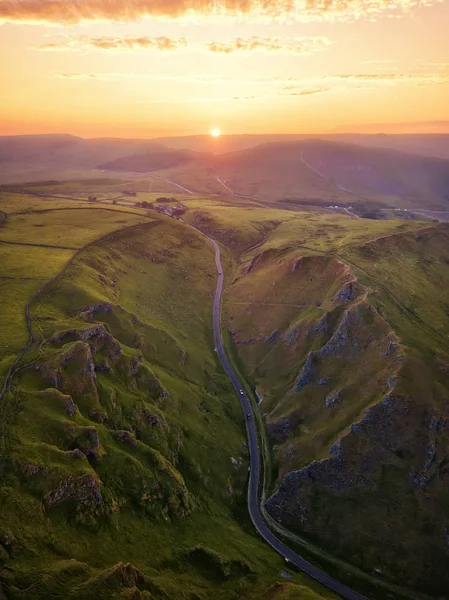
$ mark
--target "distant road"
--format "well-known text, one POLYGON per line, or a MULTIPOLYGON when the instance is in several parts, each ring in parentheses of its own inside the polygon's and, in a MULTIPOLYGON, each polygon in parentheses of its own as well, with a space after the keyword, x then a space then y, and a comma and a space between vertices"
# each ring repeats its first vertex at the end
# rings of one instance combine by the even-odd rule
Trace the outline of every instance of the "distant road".
POLYGON ((224 181, 217 176, 216 179, 229 193, 230 191, 231 196, 234 196, 235 194, 234 190, 229 187, 224 181))
POLYGON ((304 157, 304 152, 301 153, 300 161, 311 171, 317 175, 329 184, 330 184, 330 182, 328 178, 322 173, 307 162, 304 157))
MULTIPOLYGON (((329 178, 305 160, 304 155, 304 151, 301 155, 300 161, 311 171, 317 175, 325 181, 330 185, 335 185, 337 188, 350 194, 352 194, 366 200, 364 196, 352 190, 341 185, 333 184, 330 182, 329 178)), ((359 219, 360 217, 356 214, 343 207, 338 207, 344 209, 349 215, 359 219)))
POLYGON ((348 209, 344 207, 343 206, 344 211, 351 216, 352 216, 358 219, 360 218, 360 216, 352 212, 348 209))
POLYGON ((346 586, 333 578, 298 555, 282 543, 270 530, 263 519, 259 504, 260 462, 260 456, 258 442, 257 428, 251 403, 227 357, 224 347, 221 332, 221 302, 224 279, 220 250, 216 241, 197 228, 179 219, 184 223, 194 228, 207 238, 212 244, 215 250, 215 261, 218 274, 218 278, 213 307, 213 327, 216 350, 223 367, 232 383, 244 409, 250 459, 250 467, 248 489, 248 508, 251 519, 257 531, 268 544, 283 557, 302 571, 335 593, 348 600, 368 600, 364 596, 346 586))
POLYGON ((172 185, 180 189, 186 193, 190 195, 194 195, 194 192, 188 189, 183 186, 172 181, 159 176, 149 174, 145 174, 145 178, 148 177, 160 180, 172 185))

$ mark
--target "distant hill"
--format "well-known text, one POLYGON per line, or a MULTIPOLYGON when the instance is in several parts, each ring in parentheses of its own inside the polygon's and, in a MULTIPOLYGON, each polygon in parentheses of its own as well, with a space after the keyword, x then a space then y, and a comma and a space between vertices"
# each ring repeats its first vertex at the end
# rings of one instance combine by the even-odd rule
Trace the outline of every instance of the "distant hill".
MULTIPOLYGON (((230 194, 255 197, 266 202, 282 202, 350 207, 354 205, 447 210, 449 206, 449 160, 403 152, 383 147, 368 147, 364 145, 326 139, 291 140, 296 136, 231 136, 216 140, 208 136, 151 140, 96 139, 86 140, 68 135, 0 137, 0 183, 15 183, 56 179, 73 181, 98 177, 98 171, 103 172, 105 178, 133 179, 132 173, 149 173, 158 175, 196 192, 230 194), (243 149, 238 148, 262 140, 272 141, 243 149), (233 146, 233 152, 222 151, 233 146), (171 148, 161 143, 173 144, 171 148)), ((378 145, 389 143, 431 151, 439 146, 442 154, 447 143, 449 157, 449 136, 351 136, 358 141, 378 145)))
POLYGON ((121 157, 98 166, 99 170, 128 171, 138 172, 140 173, 156 171, 170 168, 201 160, 202 156, 198 153, 184 150, 175 150, 164 148, 155 147, 155 148, 142 154, 121 157))
POLYGON ((383 148, 373 148, 320 140, 308 140, 300 142, 268 144, 238 152, 221 155, 215 158, 216 170, 222 180, 239 194, 254 195, 263 200, 277 200, 304 201, 308 199, 321 199, 325 202, 337 201, 346 205, 350 204, 385 205, 399 207, 419 207, 423 206, 447 209, 449 205, 449 161, 403 153, 383 148))
POLYGON ((255 197, 262 201, 347 206, 351 205, 432 208, 443 210, 449 206, 449 160, 414 155, 383 148, 369 148, 359 145, 323 140, 311 140, 269 143, 242 150, 215 155, 184 150, 170 150, 162 146, 142 154, 126 156, 98 166, 101 170, 121 172, 156 172, 165 177, 198 192, 216 192, 255 197))
POLYGON ((280 134, 266 135, 225 135, 213 140, 209 135, 178 137, 157 138, 152 141, 173 148, 220 154, 248 149, 262 144, 310 140, 317 139, 362 145, 363 146, 388 148, 404 152, 449 159, 449 134, 367 134, 348 133, 344 134, 321 134, 317 135, 303 134, 294 134, 284 135, 280 134))
POLYGON ((32 179, 38 180, 56 178, 58 170, 68 169, 75 170, 95 170, 98 164, 107 161, 112 161, 123 156, 142 153, 151 149, 161 148, 152 141, 140 140, 104 139, 87 140, 69 135, 34 135, 30 136, 10 136, 0 137, 0 182, 28 181, 32 179))

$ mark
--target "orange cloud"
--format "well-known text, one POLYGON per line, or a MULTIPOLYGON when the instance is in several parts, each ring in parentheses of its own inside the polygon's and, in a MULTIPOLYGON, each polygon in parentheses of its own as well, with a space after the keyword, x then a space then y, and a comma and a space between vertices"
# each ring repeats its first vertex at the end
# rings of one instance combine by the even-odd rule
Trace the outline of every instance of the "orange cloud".
POLYGON ((229 54, 235 52, 240 52, 257 51, 302 54, 308 54, 327 47, 332 43, 326 37, 309 37, 289 39, 290 38, 281 39, 277 37, 252 37, 250 38, 238 38, 225 42, 209 42, 208 47, 211 52, 218 53, 229 54))
POLYGON ((98 77, 94 74, 86 74, 80 73, 73 72, 69 73, 63 73, 58 75, 59 78, 68 79, 73 79, 84 80, 95 79, 98 77))
POLYGON ((318 19, 343 20, 355 20, 362 17, 373 19, 382 14, 395 15, 409 11, 419 6, 428 6, 436 3, 440 0, 340 0, 336 1, 328 0, 107 0, 0 0, 0 21, 25 22, 47 22, 71 25, 85 21, 105 20, 112 21, 125 21, 136 20, 146 17, 160 17, 177 18, 192 15, 210 17, 265 17, 277 19, 303 20, 318 19))
POLYGON ((97 49, 106 51, 151 50, 169 51, 188 47, 193 50, 202 51, 206 50, 218 54, 230 54, 236 52, 247 52, 256 51, 301 54, 309 54, 327 48, 332 43, 327 37, 310 37, 281 39, 277 37, 262 37, 238 38, 223 42, 209 42, 204 45, 195 43, 189 44, 185 38, 174 39, 165 37, 159 37, 153 38, 145 37, 130 38, 100 37, 94 38, 81 35, 60 35, 58 41, 42 45, 37 49, 45 51, 72 51, 97 49))
POLYGON ((60 41, 42 45, 37 49, 47 51, 97 49, 110 51, 121 50, 136 50, 134 49, 146 50, 150 49, 163 51, 183 48, 188 44, 184 38, 175 39, 164 37, 160 37, 150 38, 145 36, 136 38, 124 38, 102 37, 92 38, 87 36, 77 35, 70 36, 61 36, 60 41))
POLYGON ((312 95, 329 91, 330 88, 319 88, 315 89, 306 89, 295 91, 289 91, 286 93, 279 94, 281 95, 296 96, 305 96, 312 95))
POLYGON ((385 84, 398 83, 422 85, 432 83, 440 84, 445 83, 449 83, 449 74, 439 73, 373 73, 351 74, 340 74, 334 78, 351 83, 383 83, 385 84))

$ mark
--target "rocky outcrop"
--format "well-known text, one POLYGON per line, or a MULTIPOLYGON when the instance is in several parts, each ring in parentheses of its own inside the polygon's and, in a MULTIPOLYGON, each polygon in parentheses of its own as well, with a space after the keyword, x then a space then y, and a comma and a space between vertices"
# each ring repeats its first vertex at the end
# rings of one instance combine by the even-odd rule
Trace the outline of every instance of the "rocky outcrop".
POLYGON ((298 380, 295 386, 294 391, 298 391, 304 386, 312 382, 314 375, 315 371, 314 366, 318 353, 316 352, 310 352, 307 356, 307 358, 301 371, 299 375, 298 380))
POLYGON ((95 511, 101 506, 102 502, 101 485, 99 480, 90 475, 84 475, 79 477, 73 476, 64 480, 44 497, 43 503, 46 510, 51 510, 57 506, 71 502, 78 508, 84 511, 95 511))
POLYGON ((348 303, 356 299, 356 291, 354 282, 350 282, 345 284, 334 299, 343 303, 348 303))
POLYGON ((338 389, 334 390, 328 394, 325 400, 325 405, 327 409, 333 408, 340 400, 341 398, 341 389, 338 389))
POLYGON ((89 344, 82 341, 78 341, 64 347, 64 350, 58 359, 51 362, 39 364, 35 369, 41 373, 44 383, 58 389, 65 395, 73 397, 87 396, 97 399, 98 397, 96 383, 95 366, 89 344))
POLYGON ((132 445, 130 446, 135 446, 137 445, 137 441, 134 433, 124 430, 120 430, 122 431, 112 431, 110 432, 113 438, 122 443, 132 445))
MULTIPOLYGON (((441 552, 449 560, 449 546, 443 551, 447 519, 445 513, 437 499, 449 495, 443 491, 449 484, 449 416, 427 415, 424 407, 404 396, 391 391, 382 401, 369 408, 330 449, 328 458, 313 462, 299 470, 290 472, 283 478, 278 490, 266 501, 266 508, 273 517, 289 529, 307 534, 319 539, 366 568, 370 565, 372 551, 385 558, 377 562, 393 579, 404 567, 400 552, 385 552, 385 540, 393 533, 397 550, 400 536, 419 553, 419 548, 435 546, 435 538, 417 532, 411 535, 410 521, 414 504, 419 505, 419 519, 430 519, 434 526, 441 529, 441 552), (371 553, 361 548, 368 538, 371 553), (349 512, 343 509, 349 501, 352 508, 349 512), (363 522, 363 533, 357 530, 363 522), (366 510, 371 518, 365 518, 366 510), (417 465, 410 469, 410 463, 417 465), (385 511, 387 504, 391 510, 385 511)), ((431 571, 440 583, 445 577, 438 561, 430 565, 427 561, 408 560, 409 565, 413 563, 413 574, 407 566, 410 585, 419 587, 421 581, 426 581, 431 571)))
POLYGON ((98 430, 92 426, 80 427, 75 430, 74 439, 72 443, 73 449, 78 449, 88 458, 93 458, 97 459, 102 458, 105 454, 105 450, 101 447, 98 430))
POLYGON ((99 303, 99 304, 87 306, 82 309, 82 310, 78 312, 77 316, 88 322, 93 321, 97 314, 110 313, 113 309, 113 305, 109 303, 99 303))
POLYGON ((398 341, 393 332, 389 333, 387 338, 381 341, 372 334, 371 328, 364 325, 364 320, 381 319, 373 307, 366 303, 353 305, 345 311, 336 330, 325 344, 320 349, 309 352, 294 387, 295 393, 305 386, 316 381, 320 370, 318 365, 328 358, 345 358, 353 361, 360 353, 365 352, 370 348, 376 348, 381 344, 381 355, 391 357, 392 367, 396 368, 400 365, 403 358, 398 341))
POLYGON ((267 422, 267 429, 269 437, 273 439, 277 443, 283 442, 288 439, 291 433, 292 427, 291 421, 288 416, 280 418, 273 422, 267 422))
POLYGON ((414 487, 420 489, 426 489, 434 478, 449 475, 449 454, 447 444, 449 441, 449 413, 447 418, 435 415, 429 415, 427 425, 425 429, 428 437, 427 441, 422 448, 420 464, 410 470, 410 477, 414 487))
POLYGON ((65 396, 65 409, 67 413, 71 418, 75 415, 77 408, 71 396, 65 396))

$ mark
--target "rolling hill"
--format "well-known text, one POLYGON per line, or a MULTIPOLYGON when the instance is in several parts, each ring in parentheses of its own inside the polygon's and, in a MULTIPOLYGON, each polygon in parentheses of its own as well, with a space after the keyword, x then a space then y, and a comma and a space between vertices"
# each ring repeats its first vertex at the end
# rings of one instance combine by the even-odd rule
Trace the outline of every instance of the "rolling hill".
POLYGON ((371 147, 382 147, 413 154, 449 159, 449 134, 371 134, 343 133, 341 134, 321 134, 317 135, 303 134, 242 135, 224 135, 216 139, 211 139, 209 135, 200 135, 194 136, 157 138, 152 141, 172 148, 193 150, 200 152, 210 152, 216 154, 238 151, 269 143, 279 143, 317 139, 353 144, 371 147))
POLYGON ((271 201, 292 201, 340 204, 348 206, 352 204, 444 209, 449 208, 449 161, 397 152, 392 150, 365 147, 320 140, 309 140, 302 142, 295 142, 263 145, 244 151, 216 156, 214 160, 215 168, 221 179, 239 194, 255 196, 259 199, 271 201))
POLYGON ((98 169, 106 171, 119 171, 123 172, 130 171, 142 173, 154 172, 177 167, 189 165, 190 163, 201 162, 203 155, 185 150, 175 150, 168 148, 156 148, 141 154, 121 157, 109 162, 98 165, 98 169))
POLYGON ((211 144, 221 144, 220 140, 209 140, 206 152, 172 148, 143 140, 86 140, 69 136, 25 136, 0 139, 0 184, 34 180, 55 180, 94 179, 100 171, 104 179, 115 179, 123 182, 141 177, 146 173, 172 181, 195 192, 228 195, 252 196, 263 202, 286 202, 292 205, 303 204, 350 206, 428 209, 446 211, 449 205, 449 161, 437 158, 406 153, 393 150, 318 139, 268 143, 237 151, 213 154, 211 144))

